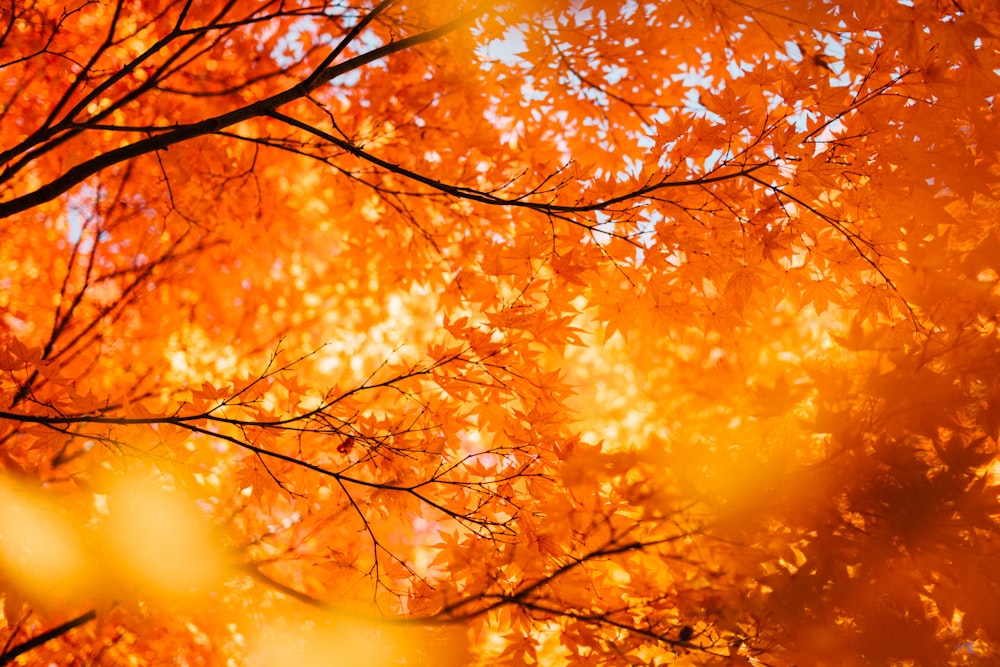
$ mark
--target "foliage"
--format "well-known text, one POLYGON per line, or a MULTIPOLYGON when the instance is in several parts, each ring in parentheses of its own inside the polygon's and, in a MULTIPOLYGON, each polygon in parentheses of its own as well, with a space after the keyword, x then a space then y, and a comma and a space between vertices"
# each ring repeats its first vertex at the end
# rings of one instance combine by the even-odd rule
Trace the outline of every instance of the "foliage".
POLYGON ((1000 640, 997 440, 1000 429, 1000 176, 994 103, 1000 88, 1000 9, 993 0, 816 0, 675 2, 398 0, 120 0, 14 1, 0 10, 0 266, 0 596, 0 664, 234 664, 995 665, 1000 640))

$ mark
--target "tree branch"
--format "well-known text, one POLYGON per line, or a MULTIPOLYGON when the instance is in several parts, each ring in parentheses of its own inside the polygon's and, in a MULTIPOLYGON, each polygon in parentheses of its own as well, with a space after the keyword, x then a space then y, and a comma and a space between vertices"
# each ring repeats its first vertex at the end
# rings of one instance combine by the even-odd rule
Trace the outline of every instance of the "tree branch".
POLYGON ((0 204, 0 219, 6 218, 57 198, 91 176, 111 166, 196 138, 212 134, 230 126, 255 118, 268 115, 279 107, 306 96, 322 85, 344 74, 407 49, 436 40, 468 24, 485 10, 485 3, 437 28, 395 41, 340 63, 325 68, 284 91, 232 111, 194 123, 163 129, 162 133, 104 153, 74 166, 55 179, 31 192, 0 204))
POLYGON ((0 655, 0 666, 10 664, 19 656, 52 640, 96 618, 96 610, 91 610, 54 628, 17 645, 0 655))

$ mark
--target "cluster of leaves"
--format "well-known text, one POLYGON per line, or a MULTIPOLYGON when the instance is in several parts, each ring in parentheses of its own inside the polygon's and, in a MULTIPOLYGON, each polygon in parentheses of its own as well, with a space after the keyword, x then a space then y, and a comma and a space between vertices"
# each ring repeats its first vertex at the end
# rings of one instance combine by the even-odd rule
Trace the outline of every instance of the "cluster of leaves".
POLYGON ((996 583, 1000 416, 1000 225, 995 104, 1000 87, 1000 11, 992 0, 619 2, 311 1, 75 0, 64 3, 17 1, 0 10, 0 267, 0 500, 15 510, 0 525, 1 664, 227 663, 337 664, 993 664, 1000 649, 996 583))

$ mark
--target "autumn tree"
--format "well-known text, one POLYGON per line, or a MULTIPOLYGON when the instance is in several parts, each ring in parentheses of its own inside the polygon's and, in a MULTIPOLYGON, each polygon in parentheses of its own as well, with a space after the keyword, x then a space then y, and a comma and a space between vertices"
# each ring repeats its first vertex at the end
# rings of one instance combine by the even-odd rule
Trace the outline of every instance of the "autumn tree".
POLYGON ((703 2, 372 0, 14 0, 0 9, 0 588, 0 664, 541 665, 995 665, 1000 639, 997 439, 1000 435, 1000 177, 995 103, 1000 89, 1000 10, 994 0, 707 0, 703 2))

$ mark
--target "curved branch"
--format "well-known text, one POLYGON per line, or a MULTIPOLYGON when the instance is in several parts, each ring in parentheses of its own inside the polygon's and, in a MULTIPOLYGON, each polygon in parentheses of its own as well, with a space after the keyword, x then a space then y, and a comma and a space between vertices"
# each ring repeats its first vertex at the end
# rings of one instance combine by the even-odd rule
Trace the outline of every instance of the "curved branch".
POLYGON ((601 211, 632 200, 643 198, 663 189, 705 185, 749 176, 762 168, 772 165, 774 161, 745 165, 735 171, 683 181, 662 180, 604 200, 580 205, 572 205, 527 201, 523 196, 506 198, 472 188, 445 183, 380 158, 351 143, 276 110, 267 110, 267 115, 298 129, 305 131, 357 157, 403 177, 420 183, 451 196, 487 204, 525 208, 552 215, 601 211))
POLYGON ((72 630, 91 621, 96 619, 96 610, 91 610, 50 630, 42 633, 11 648, 0 655, 0 666, 10 664, 19 656, 52 640, 67 633, 72 630))
POLYGON ((225 128, 255 118, 267 115, 284 105, 304 97, 322 85, 344 74, 407 49, 439 39, 471 22, 485 10, 486 5, 481 5, 455 19, 436 28, 389 43, 336 65, 328 66, 286 90, 226 113, 194 123, 164 128, 162 133, 104 153, 74 166, 55 179, 31 192, 0 204, 0 219, 25 211, 56 198, 95 174, 116 164, 167 148, 175 144, 215 133, 225 128))

